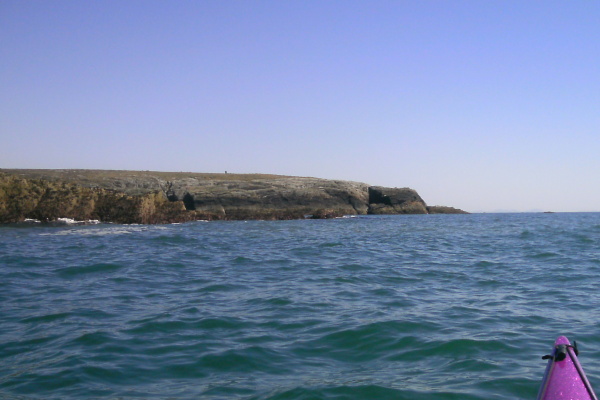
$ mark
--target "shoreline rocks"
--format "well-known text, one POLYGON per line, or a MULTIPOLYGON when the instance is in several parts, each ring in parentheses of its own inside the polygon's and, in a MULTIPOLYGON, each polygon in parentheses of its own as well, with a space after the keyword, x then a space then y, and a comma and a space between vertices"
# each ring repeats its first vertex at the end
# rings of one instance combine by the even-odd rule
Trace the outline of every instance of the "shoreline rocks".
POLYGON ((77 220, 98 220, 104 222, 150 224, 180 222, 195 220, 242 220, 257 219, 272 220, 312 218, 331 218, 345 215, 392 214, 465 213, 461 210, 440 206, 428 207, 415 190, 407 188, 389 188, 370 186, 364 183, 303 177, 257 174, 208 174, 176 172, 81 170, 15 170, 0 169, 0 223, 12 223, 32 219, 43 221, 54 221, 60 218, 71 218, 77 220))

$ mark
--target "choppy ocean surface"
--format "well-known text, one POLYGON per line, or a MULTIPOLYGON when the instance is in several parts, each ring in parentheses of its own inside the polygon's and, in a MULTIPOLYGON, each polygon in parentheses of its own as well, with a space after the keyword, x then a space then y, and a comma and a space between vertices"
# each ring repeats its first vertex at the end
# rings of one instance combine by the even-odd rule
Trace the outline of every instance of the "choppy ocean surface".
POLYGON ((579 341, 580 359, 593 386, 600 391, 600 213, 551 214, 505 214, 374 216, 331 220, 218 222, 155 226, 105 225, 66 227, 0 227, 0 398, 5 399, 298 399, 534 399, 547 364, 540 357, 550 352, 555 337, 562 334, 579 341))

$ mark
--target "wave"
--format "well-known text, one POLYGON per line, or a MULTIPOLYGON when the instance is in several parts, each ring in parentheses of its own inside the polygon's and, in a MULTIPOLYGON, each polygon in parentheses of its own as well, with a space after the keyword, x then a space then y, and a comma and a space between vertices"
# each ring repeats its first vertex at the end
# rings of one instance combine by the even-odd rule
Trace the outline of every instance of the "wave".
POLYGON ((70 278, 77 277, 82 275, 97 274, 108 273, 112 273, 118 271, 126 266, 121 264, 107 263, 99 263, 85 266, 75 266, 59 268, 55 271, 58 275, 64 278, 70 278))

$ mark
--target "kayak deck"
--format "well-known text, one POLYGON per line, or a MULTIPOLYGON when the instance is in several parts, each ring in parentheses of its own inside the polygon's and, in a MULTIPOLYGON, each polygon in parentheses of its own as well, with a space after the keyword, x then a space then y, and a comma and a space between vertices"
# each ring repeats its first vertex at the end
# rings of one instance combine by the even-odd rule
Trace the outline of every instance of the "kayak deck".
POLYGON ((549 359, 537 400, 598 400, 578 360, 577 355, 576 347, 572 346, 565 336, 560 336, 555 341, 553 350, 551 355, 547 356, 549 359))

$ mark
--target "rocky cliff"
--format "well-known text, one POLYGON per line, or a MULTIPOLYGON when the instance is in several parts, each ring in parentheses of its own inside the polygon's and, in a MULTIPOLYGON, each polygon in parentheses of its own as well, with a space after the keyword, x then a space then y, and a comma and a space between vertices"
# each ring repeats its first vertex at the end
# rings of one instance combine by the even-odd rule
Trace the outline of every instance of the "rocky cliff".
POLYGON ((123 223, 156 223, 177 222, 200 219, 295 219, 308 217, 323 218, 356 214, 424 214, 432 212, 461 212, 447 207, 428 208, 416 191, 406 188, 402 189, 373 187, 363 183, 312 178, 256 174, 211 174, 134 171, 72 170, 5 170, 0 170, 0 223, 18 222, 30 218, 47 221, 65 217, 80 220, 96 219, 101 221, 123 223))
POLYGON ((396 188, 374 187, 368 187, 369 199, 369 214, 428 214, 426 203, 415 190, 408 188, 396 188))
POLYGON ((145 224, 178 222, 187 221, 193 219, 193 215, 186 213, 183 204, 176 202, 169 202, 165 196, 158 192, 151 192, 141 195, 131 195, 107 189, 82 187, 74 183, 36 179, 29 179, 0 173, 0 223, 10 223, 21 222, 27 219, 33 219, 45 222, 55 221, 59 218, 71 218, 79 221, 96 220, 105 222, 126 223, 141 223, 145 224))

